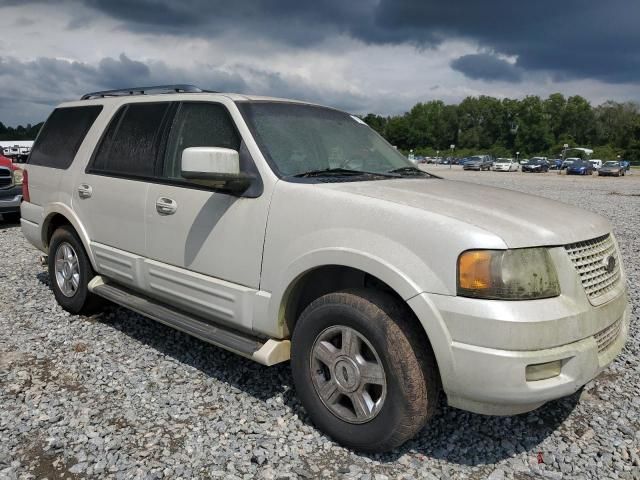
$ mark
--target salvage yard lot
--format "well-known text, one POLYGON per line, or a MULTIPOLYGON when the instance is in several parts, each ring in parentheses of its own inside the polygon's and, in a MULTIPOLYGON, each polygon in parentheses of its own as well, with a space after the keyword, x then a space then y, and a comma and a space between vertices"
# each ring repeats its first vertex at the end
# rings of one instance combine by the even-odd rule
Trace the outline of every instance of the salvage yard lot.
MULTIPOLYGON (((537 174, 462 171, 460 167, 428 166, 422 168, 449 178, 523 191, 573 204, 606 216, 611 222, 621 248, 633 305, 630 339, 622 354, 603 374, 574 396, 553 402, 529 414, 503 418, 481 416, 442 406, 439 413, 418 437, 390 455, 362 456, 340 447, 313 429, 294 394, 288 365, 266 368, 112 305, 102 313, 91 317, 69 315, 58 306, 48 286, 48 275, 39 262, 39 254, 23 239, 18 226, 0 223, 0 478, 81 478, 85 477, 140 478, 437 478, 533 478, 640 478, 640 324, 640 170, 621 178, 569 177, 555 173, 537 174)), ((512 205, 524 217, 536 204, 512 205)))

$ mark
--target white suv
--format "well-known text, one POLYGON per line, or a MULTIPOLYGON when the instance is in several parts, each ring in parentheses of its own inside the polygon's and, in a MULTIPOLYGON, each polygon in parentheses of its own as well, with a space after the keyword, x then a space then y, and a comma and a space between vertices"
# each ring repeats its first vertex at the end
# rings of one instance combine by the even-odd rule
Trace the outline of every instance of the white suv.
POLYGON ((415 167, 357 117, 333 109, 289 100, 207 92, 186 85, 94 93, 56 108, 39 134, 26 169, 21 228, 29 241, 48 255, 49 276, 56 299, 70 313, 83 312, 102 297, 268 366, 289 359, 298 396, 315 424, 338 441, 357 450, 380 451, 396 447, 417 433, 433 413, 442 390, 450 405, 479 413, 507 415, 533 410, 549 400, 572 394, 606 367, 623 348, 630 319, 626 282, 616 242, 607 220, 576 208, 506 190, 440 179, 415 167), (536 208, 521 215, 511 206, 535 202, 536 208))

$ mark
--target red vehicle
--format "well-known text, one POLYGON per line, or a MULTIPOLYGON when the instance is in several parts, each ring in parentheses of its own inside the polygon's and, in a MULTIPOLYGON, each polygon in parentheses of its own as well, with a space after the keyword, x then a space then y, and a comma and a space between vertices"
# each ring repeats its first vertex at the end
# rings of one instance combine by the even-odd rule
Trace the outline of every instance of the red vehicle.
POLYGON ((20 218, 20 206, 23 196, 23 170, 14 164, 11 159, 5 157, 0 154, 0 212, 5 222, 14 223, 18 222, 20 218))

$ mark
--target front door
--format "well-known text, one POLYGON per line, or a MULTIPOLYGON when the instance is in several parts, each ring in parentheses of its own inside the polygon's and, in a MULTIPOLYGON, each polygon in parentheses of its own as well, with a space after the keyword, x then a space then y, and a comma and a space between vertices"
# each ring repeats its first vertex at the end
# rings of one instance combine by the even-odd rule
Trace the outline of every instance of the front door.
POLYGON ((237 196, 191 184, 180 175, 181 156, 184 148, 200 146, 231 148, 240 152, 242 170, 251 169, 252 164, 241 138, 226 107, 219 103, 183 102, 179 106, 169 132, 160 181, 151 185, 147 197, 146 213, 148 262, 146 262, 149 293, 153 296, 216 321, 249 330, 252 326, 252 298, 259 286, 262 253, 268 210, 267 195, 237 196))

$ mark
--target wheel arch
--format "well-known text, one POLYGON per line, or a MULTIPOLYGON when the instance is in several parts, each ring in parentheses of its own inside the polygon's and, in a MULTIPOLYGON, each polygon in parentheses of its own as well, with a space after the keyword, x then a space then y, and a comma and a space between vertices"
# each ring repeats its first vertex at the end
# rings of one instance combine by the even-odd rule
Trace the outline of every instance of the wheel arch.
POLYGON ((417 331, 422 333, 425 345, 433 353, 436 371, 440 382, 442 374, 440 367, 441 361, 445 366, 445 370, 450 371, 447 349, 439 345, 434 345, 432 341, 440 341, 444 338, 449 338, 438 315, 429 315, 429 320, 425 322, 419 318, 419 313, 426 313, 421 302, 408 301, 420 297, 421 292, 413 294, 413 286, 409 284, 402 285, 398 289, 398 282, 402 280, 396 276, 390 276, 384 275, 384 269, 378 269, 375 274, 372 270, 367 270, 350 265, 331 263, 333 264, 317 265, 302 272, 291 281, 278 302, 278 317, 285 330, 285 336, 291 337, 295 328, 297 320, 304 309, 316 299, 326 294, 339 291, 363 288, 380 291, 392 297, 404 307, 417 331))
POLYGON ((55 229, 63 225, 70 225, 76 232, 94 269, 96 266, 94 257, 90 247, 90 241, 87 233, 79 219, 73 210, 66 205, 61 203, 55 203, 48 206, 45 210, 41 229, 42 241, 43 246, 48 249, 50 240, 55 229))

